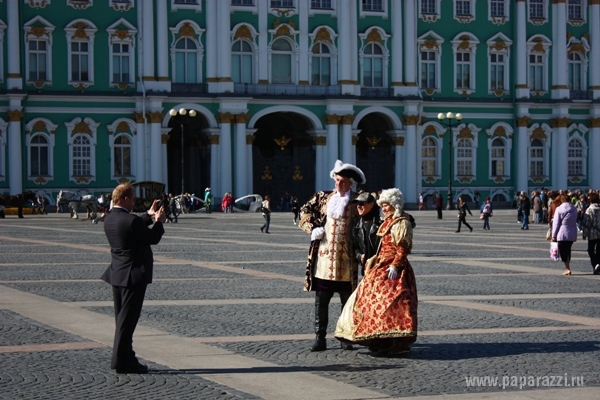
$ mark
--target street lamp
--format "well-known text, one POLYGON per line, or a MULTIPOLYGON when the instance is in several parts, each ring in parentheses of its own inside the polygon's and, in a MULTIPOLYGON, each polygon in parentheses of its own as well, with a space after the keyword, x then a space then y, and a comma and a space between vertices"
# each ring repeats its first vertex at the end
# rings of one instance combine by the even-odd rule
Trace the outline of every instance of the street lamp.
POLYGON ((181 140, 181 191, 182 195, 185 193, 184 188, 184 129, 184 125, 188 123, 192 118, 196 116, 196 111, 192 109, 188 111, 184 107, 178 110, 172 109, 169 112, 170 116, 177 122, 180 124, 181 140))
POLYGON ((453 169, 452 164, 453 142, 453 137, 452 128, 458 126, 461 122, 462 118, 462 114, 458 113, 456 115, 451 112, 446 113, 448 114, 440 113, 438 114, 438 118, 441 124, 448 128, 449 136, 449 141, 448 154, 449 152, 448 171, 449 175, 448 180, 448 189, 446 210, 452 210, 454 207, 453 203, 452 186, 453 173, 452 172, 453 169))

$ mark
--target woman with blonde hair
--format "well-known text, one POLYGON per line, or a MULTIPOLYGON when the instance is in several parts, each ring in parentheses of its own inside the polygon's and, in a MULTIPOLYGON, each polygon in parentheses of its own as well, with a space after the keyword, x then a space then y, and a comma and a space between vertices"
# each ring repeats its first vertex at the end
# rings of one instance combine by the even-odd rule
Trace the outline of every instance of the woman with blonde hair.
POLYGON ((403 212, 404 200, 401 191, 395 188, 383 190, 377 202, 384 215, 384 219, 377 233, 381 238, 381 243, 376 255, 366 263, 365 276, 344 307, 336 328, 335 337, 346 343, 355 343, 368 346, 375 356, 395 355, 407 352, 410 345, 416 341, 417 333, 417 306, 418 302, 415 276, 408 258, 412 248, 412 226, 407 214, 403 212))

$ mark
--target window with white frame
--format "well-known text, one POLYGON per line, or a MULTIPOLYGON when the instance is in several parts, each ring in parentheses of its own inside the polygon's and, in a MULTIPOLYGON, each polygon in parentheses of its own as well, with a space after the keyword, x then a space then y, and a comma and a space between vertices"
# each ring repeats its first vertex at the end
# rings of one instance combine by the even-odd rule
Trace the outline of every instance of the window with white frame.
POLYGON ((72 169, 73 177, 87 177, 91 176, 91 152, 92 148, 90 140, 85 134, 78 134, 73 138, 72 151, 72 169))
POLYGON ((294 6, 294 0, 271 0, 271 8, 280 7, 289 8, 293 8, 294 6))
MULTIPOLYGON (((174 11, 181 9, 195 10, 197 12, 202 12, 201 3, 203 3, 199 0, 171 0, 171 10, 174 11)), ((161 1, 165 1, 167 0, 163 0, 161 1)), ((144 0, 139 0, 142 1, 144 0)))
POLYGON ((456 143, 456 166, 457 176, 473 176, 473 145, 472 140, 465 138, 459 138, 456 143))
POLYGON ((584 90, 583 79, 583 59, 580 53, 575 52, 571 52, 568 56, 568 85, 570 90, 584 90))
POLYGON ((181 37, 175 44, 174 48, 175 58, 174 83, 199 83, 199 47, 196 41, 188 37, 181 37))
POLYGON ((50 171, 49 166, 49 158, 50 146, 49 139, 45 134, 37 133, 30 138, 29 145, 29 176, 48 176, 50 171))
POLYGON ((383 8, 383 0, 362 0, 362 10, 365 11, 379 12, 384 11, 383 8))
POLYGON ((253 83, 253 49, 251 44, 246 39, 237 39, 232 45, 232 78, 235 83, 253 83))
POLYGON ((422 142, 422 152, 421 156, 422 164, 422 176, 433 176, 437 175, 437 159, 438 149, 437 142, 434 138, 430 137, 426 137, 422 142))
POLYGON ((231 5, 234 6, 253 6, 254 4, 254 0, 231 0, 231 5))
POLYGON ((326 86, 331 85, 331 77, 332 63, 331 50, 327 44, 320 42, 313 45, 312 49, 311 64, 311 85, 322 85, 326 86))
POLYGON ((568 144, 568 176, 574 177, 577 176, 584 176, 584 151, 584 147, 580 139, 576 138, 571 138, 568 144))
POLYGON ((455 74, 456 79, 455 82, 455 89, 471 89, 470 81, 471 83, 471 63, 470 52, 464 52, 460 51, 456 53, 455 74))
POLYGON ((538 20, 547 19, 547 7, 546 0, 529 0, 529 20, 538 20))
POLYGON ((26 51, 25 59, 26 77, 28 83, 33 84, 38 88, 43 86, 44 84, 52 81, 52 35, 54 28, 51 24, 42 17, 38 16, 26 23, 24 26, 25 35, 24 40, 26 51))
POLYGON ((438 0, 420 0, 420 10, 421 14, 439 14, 438 7, 438 0))
POLYGON ((122 88, 133 85, 135 81, 134 72, 135 74, 135 37, 137 33, 136 29, 124 19, 123 18, 111 25, 107 30, 109 37, 110 54, 109 69, 111 83, 112 87, 116 85, 122 88))
POLYGON ((545 71, 544 55, 540 54, 529 54, 529 74, 528 85, 530 90, 537 91, 545 91, 545 80, 544 69, 545 71))
POLYGON ((472 10, 472 4, 471 0, 455 0, 455 15, 460 16, 468 16, 473 15, 472 10))
POLYGON ((383 87, 383 73, 384 57, 382 48, 379 44, 371 42, 365 46, 363 60, 363 87, 383 87))
POLYGON ((114 176, 131 176, 132 174, 131 162, 132 148, 132 142, 129 136, 125 134, 119 134, 114 138, 113 151, 113 160, 114 176))
POLYGON ((545 149, 544 145, 540 139, 533 139, 530 144, 530 165, 529 172, 530 178, 540 177, 544 177, 544 161, 545 157, 544 153, 545 149))
POLYGON ((131 46, 127 43, 113 43, 111 47, 111 57, 112 61, 111 64, 112 70, 111 77, 112 75, 111 83, 130 83, 132 77, 131 75, 130 62, 132 58, 131 53, 131 46))
POLYGON ((437 51, 421 51, 420 56, 420 75, 421 89, 435 89, 439 88, 438 83, 437 77, 438 63, 438 55, 437 51))
POLYGON ((567 11, 568 19, 571 20, 582 20, 583 18, 583 0, 568 0, 567 11))
POLYGON ((96 27, 89 21, 80 19, 72 22, 65 28, 67 34, 68 52, 68 68, 69 84, 86 87, 94 82, 94 42, 96 27))
POLYGON ((292 74, 292 46, 290 42, 283 38, 281 38, 274 41, 271 47, 272 52, 271 65, 271 83, 293 83, 292 74))
POLYGON ((505 168, 506 164, 506 157, 507 153, 505 144, 503 140, 499 138, 495 138, 492 142, 491 147, 491 177, 501 177, 506 176, 508 171, 507 172, 505 168))
POLYGON ((28 68, 28 72, 27 76, 29 81, 49 81, 49 75, 48 73, 49 69, 48 40, 29 40, 27 46, 28 68))
POLYGON ((506 17, 507 15, 507 11, 506 6, 507 4, 507 0, 490 0, 490 16, 498 18, 499 17, 506 17))
POLYGON ((311 9, 332 9, 332 0, 311 0, 311 6, 310 4, 311 9))
POLYGON ((497 53, 490 53, 490 91, 503 91, 506 89, 505 85, 507 61, 505 54, 497 53))

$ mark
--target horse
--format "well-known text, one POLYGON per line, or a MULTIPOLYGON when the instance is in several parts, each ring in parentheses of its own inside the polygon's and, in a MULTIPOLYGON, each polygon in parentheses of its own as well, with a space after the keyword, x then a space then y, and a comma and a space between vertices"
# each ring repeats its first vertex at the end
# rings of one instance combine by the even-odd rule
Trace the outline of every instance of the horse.
POLYGON ((9 207, 18 207, 18 218, 24 218, 22 210, 27 201, 31 201, 35 202, 35 194, 31 191, 27 191, 20 194, 14 195, 4 195, 0 196, 0 218, 5 218, 4 208, 9 207))
POLYGON ((98 207, 99 205, 98 200, 95 196, 90 194, 81 196, 81 195, 75 192, 65 190, 61 190, 57 197, 57 205, 61 204, 68 203, 72 213, 72 219, 78 219, 77 208, 83 206, 86 208, 87 212, 86 220, 90 219, 92 223, 98 223, 98 207))

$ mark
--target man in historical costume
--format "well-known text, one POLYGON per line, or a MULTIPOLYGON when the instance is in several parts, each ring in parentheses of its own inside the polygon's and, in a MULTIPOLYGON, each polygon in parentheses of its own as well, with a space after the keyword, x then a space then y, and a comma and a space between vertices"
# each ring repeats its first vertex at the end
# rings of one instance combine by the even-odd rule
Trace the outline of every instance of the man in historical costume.
POLYGON ((376 254, 380 242, 380 238, 376 235, 381 222, 380 209, 376 203, 374 196, 367 192, 363 192, 351 203, 356 204, 359 217, 355 219, 353 230, 353 235, 354 255, 361 269, 362 275, 365 275, 365 265, 368 259, 372 257, 376 254))
MULTIPOLYGON (((358 279, 358 265, 353 253, 352 234, 352 226, 357 213, 356 207, 351 201, 357 196, 351 191, 351 187, 357 184, 363 184, 367 181, 362 171, 354 165, 337 160, 330 176, 335 182, 335 190, 331 192, 318 192, 300 209, 300 216, 299 227, 311 235, 311 239, 304 287, 304 291, 315 291, 315 323, 316 339, 310 351, 322 351, 327 348, 326 337, 327 332, 329 303, 335 292, 339 293, 342 304, 342 308, 356 286, 358 279)), ((352 350, 352 345, 343 343, 342 348, 346 350, 352 350)))

